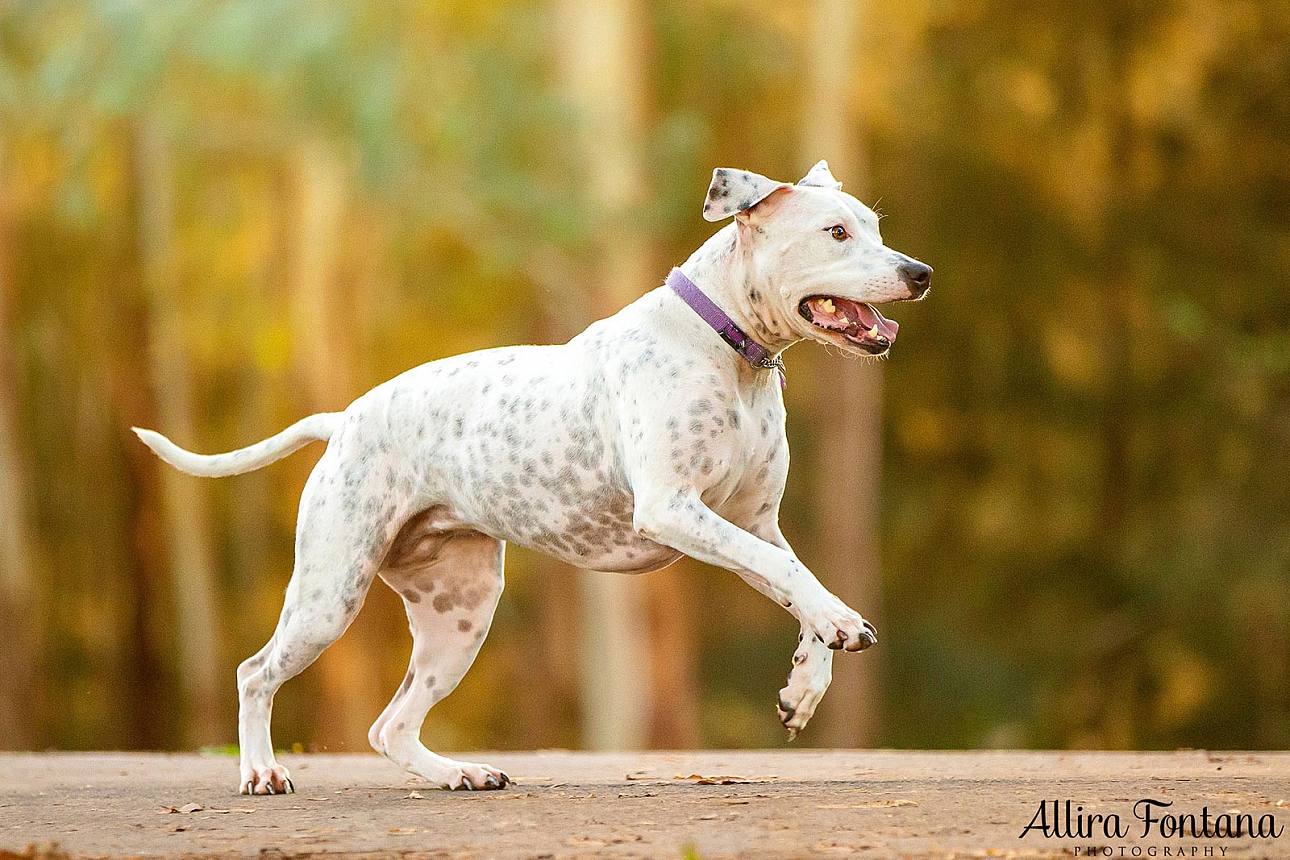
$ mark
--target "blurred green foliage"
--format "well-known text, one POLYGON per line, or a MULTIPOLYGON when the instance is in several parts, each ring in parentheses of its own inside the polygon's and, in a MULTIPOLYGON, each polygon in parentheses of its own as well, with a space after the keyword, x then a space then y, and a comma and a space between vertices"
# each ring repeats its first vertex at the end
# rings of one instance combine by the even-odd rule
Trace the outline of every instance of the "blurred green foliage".
MULTIPOLYGON (((886 372, 883 516, 885 743, 913 747, 1287 747, 1290 739, 1290 8, 1253 2, 868 2, 859 75, 836 85, 859 102, 873 196, 881 196, 886 242, 937 267, 932 299, 896 311, 904 330, 886 372)), ((157 123, 172 147, 180 334, 195 397, 196 450, 237 448, 321 406, 303 394, 289 288, 296 191, 290 165, 301 145, 334 150, 349 170, 337 259, 348 397, 419 362, 490 345, 566 337, 590 321, 579 273, 603 224, 587 192, 553 66, 553 10, 541 2, 80 2, 0 6, 0 178, 8 227, 2 248, 15 418, 40 553, 35 746, 176 746, 180 741, 172 597, 137 571, 164 540, 138 512, 150 473, 125 428, 148 419, 147 316, 138 249, 138 123, 157 123)), ((697 215, 710 168, 729 164, 792 180, 824 153, 798 153, 804 32, 791 2, 646 3, 649 117, 641 142, 651 184, 638 215, 660 253, 659 278, 712 230, 697 215)), ((427 724, 440 747, 574 745, 577 715, 567 696, 525 711, 549 678, 533 677, 534 653, 562 672, 540 595, 573 585, 536 555, 512 552, 507 595, 479 664, 427 724)), ((698 629, 702 742, 717 745, 777 744, 772 705, 795 633, 791 620, 728 574, 688 566, 706 622, 698 629)), ((210 486, 218 561, 226 724, 232 737, 232 668, 268 637, 289 567, 294 506, 311 457, 210 486)), ((380 701, 399 684, 408 648, 397 599, 378 586, 352 636, 375 660, 380 701)), ((788 353, 790 433, 796 464, 816 460, 812 427, 830 419, 810 402, 811 345, 788 353)), ((319 736, 316 671, 279 695, 280 744, 319 736)), ((784 530, 808 564, 817 520, 808 474, 796 469, 786 498, 784 530)))

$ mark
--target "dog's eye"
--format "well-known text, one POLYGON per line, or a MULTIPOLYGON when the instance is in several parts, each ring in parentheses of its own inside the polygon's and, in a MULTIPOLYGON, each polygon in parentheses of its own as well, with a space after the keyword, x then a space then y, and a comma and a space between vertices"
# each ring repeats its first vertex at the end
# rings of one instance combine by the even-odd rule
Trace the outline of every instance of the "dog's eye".
POLYGON ((835 225, 828 229, 828 231, 832 238, 838 241, 842 241, 850 237, 849 235, 842 225, 835 225))

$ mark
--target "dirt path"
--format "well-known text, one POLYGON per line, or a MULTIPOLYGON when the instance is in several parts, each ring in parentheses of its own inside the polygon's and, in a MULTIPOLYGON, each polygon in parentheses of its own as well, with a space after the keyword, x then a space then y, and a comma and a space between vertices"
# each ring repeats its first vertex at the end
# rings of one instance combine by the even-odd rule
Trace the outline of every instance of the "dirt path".
POLYGON ((416 857, 545 858, 574 857, 821 857, 1086 856, 1096 846, 1103 856, 1290 857, 1290 754, 962 752, 958 753, 804 751, 589 754, 561 752, 495 753, 480 757, 510 772, 517 784, 504 792, 454 793, 431 790, 375 756, 286 755, 300 793, 288 796, 248 798, 235 795, 236 760, 225 757, 136 754, 3 754, 0 764, 0 860, 25 856, 281 856, 380 853, 416 857), (1255 824, 1272 815, 1280 838, 1162 838, 1157 831, 1145 840, 1134 807, 1143 797, 1174 805, 1152 809, 1209 815, 1248 813, 1255 824), (1119 815, 1128 834, 1118 837, 1062 838, 1034 831, 1019 839, 1043 801, 1059 801, 1063 825, 1066 799, 1086 814, 1119 815), (693 776, 742 778, 729 784, 703 784, 693 776))

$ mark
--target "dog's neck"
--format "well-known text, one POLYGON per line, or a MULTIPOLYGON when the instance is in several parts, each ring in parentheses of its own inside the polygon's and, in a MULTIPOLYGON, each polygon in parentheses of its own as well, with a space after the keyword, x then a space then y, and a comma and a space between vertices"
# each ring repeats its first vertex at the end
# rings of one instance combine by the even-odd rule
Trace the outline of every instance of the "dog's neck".
POLYGON ((739 240, 737 223, 732 222, 709 238, 681 267, 682 272, 739 326, 775 357, 786 348, 801 339, 783 316, 780 306, 779 286, 754 269, 750 255, 739 240))

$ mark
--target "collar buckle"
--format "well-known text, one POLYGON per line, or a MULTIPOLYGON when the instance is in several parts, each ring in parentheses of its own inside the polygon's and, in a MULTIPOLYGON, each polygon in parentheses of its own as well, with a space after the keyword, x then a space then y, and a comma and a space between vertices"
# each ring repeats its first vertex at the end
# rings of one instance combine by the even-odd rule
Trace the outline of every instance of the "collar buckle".
POLYGON ((724 341, 737 351, 743 351, 748 341, 747 335, 732 322, 717 330, 724 341))

